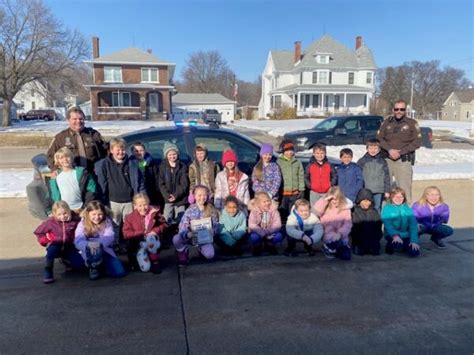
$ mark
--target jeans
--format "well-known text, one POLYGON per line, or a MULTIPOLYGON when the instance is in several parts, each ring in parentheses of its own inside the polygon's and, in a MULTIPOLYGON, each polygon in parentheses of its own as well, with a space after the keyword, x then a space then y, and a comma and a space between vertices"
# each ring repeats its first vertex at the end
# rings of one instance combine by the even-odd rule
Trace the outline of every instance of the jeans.
POLYGON ((324 244, 330 249, 335 251, 334 256, 342 260, 347 260, 345 261, 351 260, 351 248, 342 241, 340 240, 332 242, 324 244))
POLYGON ((409 238, 402 239, 403 243, 393 243, 393 238, 387 236, 386 239, 387 240, 386 251, 387 254, 392 254, 396 251, 399 252, 403 252, 407 253, 410 257, 418 257, 420 254, 420 249, 418 250, 413 249, 415 248, 410 247, 410 243, 411 243, 409 238))
POLYGON ((101 262, 99 266, 105 268, 105 271, 108 276, 113 278, 117 278, 125 276, 126 272, 122 264, 119 259, 103 251, 102 246, 95 255, 91 254, 89 248, 86 249, 86 255, 87 259, 86 261, 87 265, 95 264, 101 262))
POLYGON ((419 227, 419 235, 426 234, 427 234, 431 235, 431 239, 435 240, 439 240, 447 237, 453 234, 453 228, 445 224, 442 224, 437 226, 432 229, 427 228, 425 225, 420 224, 419 227))
POLYGON ((255 233, 251 233, 249 237, 250 238, 250 242, 253 246, 257 245, 261 243, 263 238, 265 241, 269 241, 274 245, 282 242, 283 238, 283 234, 281 232, 277 232, 273 234, 273 238, 268 238, 270 235, 262 237, 259 234, 255 233))
POLYGON ((80 269, 84 267, 84 261, 83 259, 77 250, 73 245, 51 244, 47 249, 46 259, 51 260, 55 260, 53 259, 60 258, 65 259, 70 262, 72 269, 80 269))
POLYGON ((374 207, 379 213, 379 214, 381 213, 382 203, 384 195, 383 193, 374 193, 373 196, 374 203, 374 207))
POLYGON ((119 244, 119 240, 122 240, 121 235, 122 237, 122 227, 125 216, 133 212, 133 203, 131 202, 125 203, 121 203, 110 201, 110 206, 112 214, 113 223, 115 238, 115 244, 119 244))
POLYGON ((163 212, 163 216, 166 221, 169 225, 174 223, 179 224, 180 221, 185 211, 185 205, 177 206, 176 204, 172 203, 165 203, 163 212))

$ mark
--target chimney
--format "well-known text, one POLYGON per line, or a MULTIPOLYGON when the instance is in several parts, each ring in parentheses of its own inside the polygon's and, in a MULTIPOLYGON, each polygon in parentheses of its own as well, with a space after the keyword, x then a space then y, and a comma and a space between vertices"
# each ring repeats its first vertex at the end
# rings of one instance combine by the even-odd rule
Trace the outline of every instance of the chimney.
POLYGON ((301 41, 295 41, 294 44, 294 63, 296 63, 300 61, 301 59, 301 41))
POLYGON ((93 55, 93 59, 95 59, 99 57, 100 56, 99 51, 99 38, 94 36, 93 38, 92 36, 92 43, 93 55))
POLYGON ((362 36, 357 36, 356 39, 355 49, 357 50, 358 49, 361 47, 363 42, 362 41, 362 36))
POLYGON ((145 51, 147 51, 147 53, 152 54, 152 49, 149 48, 145 51))

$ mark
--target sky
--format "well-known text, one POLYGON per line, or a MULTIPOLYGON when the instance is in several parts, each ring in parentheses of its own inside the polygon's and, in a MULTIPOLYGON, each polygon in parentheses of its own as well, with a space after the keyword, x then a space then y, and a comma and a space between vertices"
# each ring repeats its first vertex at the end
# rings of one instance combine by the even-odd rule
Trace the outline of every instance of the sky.
POLYGON ((474 21, 473 2, 469 0, 407 0, 393 1, 371 0, 294 1, 248 0, 154 0, 43 0, 54 14, 67 27, 80 30, 89 41, 92 36, 100 37, 100 52, 102 56, 128 47, 151 48, 158 57, 176 64, 175 79, 179 80, 190 54, 198 51, 218 50, 240 80, 253 81, 263 72, 270 49, 293 50, 295 41, 302 41, 303 49, 326 33, 353 50, 356 36, 361 35, 365 44, 372 50, 378 67, 397 66, 409 61, 440 60, 442 66, 450 66, 464 70, 468 79, 474 82, 474 21))

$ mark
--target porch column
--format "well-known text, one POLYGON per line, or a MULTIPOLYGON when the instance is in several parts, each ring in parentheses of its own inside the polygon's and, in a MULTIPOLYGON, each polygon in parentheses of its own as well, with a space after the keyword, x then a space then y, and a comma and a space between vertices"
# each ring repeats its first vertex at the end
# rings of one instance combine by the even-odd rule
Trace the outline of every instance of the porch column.
POLYGON ((299 111, 301 107, 301 94, 299 91, 297 94, 297 111, 299 111))
POLYGON ((321 95, 321 111, 324 112, 325 108, 325 95, 323 92, 321 95))
POLYGON ((366 94, 366 107, 368 111, 370 106, 370 101, 369 94, 366 94))
POLYGON ((90 94, 91 106, 91 120, 98 120, 98 107, 99 105, 98 92, 91 90, 90 94))
POLYGON ((148 118, 147 115, 147 110, 146 106, 147 102, 146 101, 147 95, 146 91, 141 91, 139 92, 140 106, 140 118, 141 120, 145 120, 148 118))
POLYGON ((344 103, 343 107, 344 105, 344 109, 347 113, 348 112, 347 105, 346 107, 347 98, 347 94, 348 93, 344 92, 344 103))

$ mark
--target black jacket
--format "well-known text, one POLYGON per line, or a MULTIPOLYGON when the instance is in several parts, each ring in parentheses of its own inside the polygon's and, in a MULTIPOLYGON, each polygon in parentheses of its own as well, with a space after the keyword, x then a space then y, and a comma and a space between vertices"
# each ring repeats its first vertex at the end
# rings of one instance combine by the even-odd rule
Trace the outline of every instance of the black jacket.
POLYGON ((367 250, 370 249, 372 244, 379 241, 382 237, 382 222, 379 213, 373 206, 373 201, 372 192, 367 189, 361 189, 356 199, 357 205, 354 209, 352 216, 353 227, 351 231, 352 243, 353 246, 361 246, 367 250), (371 207, 366 210, 360 207, 359 204, 364 199, 369 199, 372 203, 371 207))
POLYGON ((179 206, 186 204, 188 195, 189 185, 187 168, 182 161, 178 161, 176 167, 172 169, 166 159, 161 162, 159 167, 158 180, 159 189, 163 198, 166 203, 170 203, 168 197, 172 194, 176 199, 173 203, 179 206))

